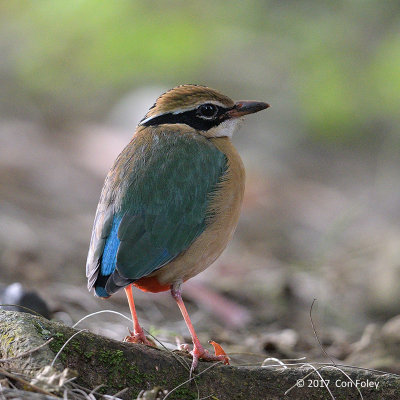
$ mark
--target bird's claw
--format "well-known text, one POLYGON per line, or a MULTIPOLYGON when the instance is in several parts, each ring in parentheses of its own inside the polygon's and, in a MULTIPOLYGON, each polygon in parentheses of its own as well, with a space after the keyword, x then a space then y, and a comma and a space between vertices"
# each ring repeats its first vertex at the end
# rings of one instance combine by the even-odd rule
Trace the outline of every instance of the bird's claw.
POLYGON ((190 353, 193 357, 191 369, 191 374, 197 367, 198 363, 200 359, 206 361, 221 361, 225 364, 229 364, 229 359, 227 355, 216 355, 212 354, 207 350, 203 348, 202 347, 200 351, 194 347, 194 348, 190 353))
POLYGON ((225 352, 219 344, 213 341, 208 341, 214 348, 215 354, 211 354, 208 350, 204 349, 202 345, 194 345, 193 350, 190 350, 190 346, 187 344, 180 344, 178 349, 189 352, 192 356, 191 374, 197 367, 199 360, 212 361, 221 361, 224 365, 229 365, 229 358, 225 352))
POLYGON ((179 344, 178 346, 179 350, 188 352, 189 353, 191 352, 191 348, 190 345, 186 344, 179 344))
POLYGON ((147 345, 152 347, 156 347, 156 345, 154 341, 146 337, 143 331, 139 332, 133 332, 129 329, 129 335, 125 337, 123 341, 125 342, 132 343, 138 343, 147 345))

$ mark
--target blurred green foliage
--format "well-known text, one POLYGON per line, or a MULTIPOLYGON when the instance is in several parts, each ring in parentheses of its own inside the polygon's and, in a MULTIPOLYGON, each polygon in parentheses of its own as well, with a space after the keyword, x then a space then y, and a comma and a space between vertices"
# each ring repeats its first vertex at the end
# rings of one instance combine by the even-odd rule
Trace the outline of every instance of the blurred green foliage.
POLYGON ((304 0, 295 2, 250 0, 238 2, 212 1, 193 2, 175 1, 152 1, 42 0, 38 1, 8 1, 0 3, 0 43, 3 61, 0 66, 0 79, 3 85, 0 113, 22 115, 33 107, 45 121, 60 127, 80 118, 97 118, 125 93, 137 87, 155 83, 171 86, 181 83, 202 83, 222 89, 248 87, 257 88, 257 93, 266 93, 265 98, 271 100, 270 92, 280 103, 281 123, 290 118, 296 120, 296 128, 314 140, 345 143, 374 138, 378 129, 380 134, 398 134, 400 99, 400 3, 396 1, 362 0, 318 1, 304 0))

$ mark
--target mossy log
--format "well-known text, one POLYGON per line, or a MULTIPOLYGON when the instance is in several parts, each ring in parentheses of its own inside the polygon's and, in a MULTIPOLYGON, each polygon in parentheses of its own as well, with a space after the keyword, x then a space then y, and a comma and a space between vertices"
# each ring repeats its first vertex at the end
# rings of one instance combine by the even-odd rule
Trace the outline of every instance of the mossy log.
MULTIPOLYGON (((302 366, 287 368, 271 368, 216 365, 206 362, 200 362, 195 379, 188 383, 190 359, 181 354, 136 344, 123 343, 84 331, 79 332, 67 326, 21 312, 0 311, 0 347, 3 369, 27 377, 34 377, 38 370, 52 363, 57 353, 72 335, 76 334, 63 349, 53 366, 55 370, 60 372, 68 368, 76 371, 77 377, 74 383, 90 390, 99 387, 95 393, 112 395, 125 389, 118 397, 125 399, 135 399, 141 391, 160 387, 169 392, 176 388, 167 399, 195 399, 208 396, 215 399, 272 399, 328 399, 332 396, 315 371, 310 367, 302 366), (44 344, 51 338, 51 343, 44 344)), ((335 399, 361 399, 360 392, 365 400, 372 399, 400 399, 400 378, 390 374, 380 374, 353 368, 341 368, 344 372, 332 367, 326 367, 320 372, 335 399), (351 381, 360 383, 359 391, 351 385, 351 381)))

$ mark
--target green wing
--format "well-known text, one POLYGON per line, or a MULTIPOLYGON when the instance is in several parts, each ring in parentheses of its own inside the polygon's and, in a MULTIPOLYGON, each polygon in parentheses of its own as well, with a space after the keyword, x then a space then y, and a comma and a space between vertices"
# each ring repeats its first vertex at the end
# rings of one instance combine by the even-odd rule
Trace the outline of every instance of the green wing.
POLYGON ((207 139, 197 134, 167 133, 155 133, 147 140, 134 139, 118 158, 106 181, 99 209, 106 210, 107 218, 99 218, 100 222, 107 221, 108 226, 93 228, 97 232, 107 232, 99 235, 103 242, 93 243, 91 247, 97 248, 96 254, 100 255, 95 268, 96 260, 92 260, 91 274, 92 278, 104 277, 93 283, 98 293, 97 286, 101 285, 109 295, 132 281, 150 274, 164 265, 188 248, 193 241, 204 231, 207 222, 209 202, 227 168, 227 158, 207 139), (114 210, 111 219, 109 214, 110 209, 114 210))

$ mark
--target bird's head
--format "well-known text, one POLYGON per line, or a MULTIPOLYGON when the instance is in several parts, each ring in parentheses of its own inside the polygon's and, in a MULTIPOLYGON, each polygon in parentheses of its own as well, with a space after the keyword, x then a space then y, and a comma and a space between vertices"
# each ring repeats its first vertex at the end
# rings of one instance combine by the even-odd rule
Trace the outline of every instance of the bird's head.
POLYGON ((200 134, 208 138, 215 137, 231 137, 242 117, 262 110, 268 108, 269 104, 263 102, 249 101, 241 101, 235 102, 231 99, 213 89, 204 86, 194 85, 181 85, 170 90, 160 96, 142 120, 140 121, 139 126, 156 126, 164 124, 184 124, 194 129, 200 134))

